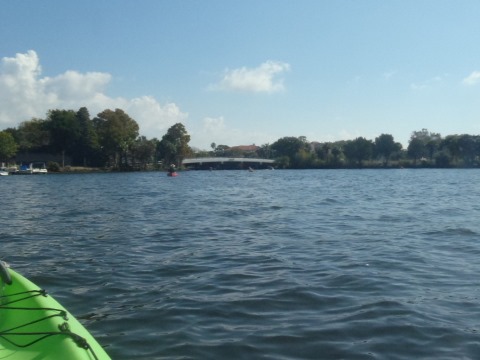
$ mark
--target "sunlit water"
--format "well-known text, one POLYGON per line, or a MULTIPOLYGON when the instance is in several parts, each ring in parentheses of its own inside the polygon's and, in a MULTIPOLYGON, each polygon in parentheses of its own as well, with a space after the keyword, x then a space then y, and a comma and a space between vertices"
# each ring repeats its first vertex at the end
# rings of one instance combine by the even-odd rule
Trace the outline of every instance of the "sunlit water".
POLYGON ((168 178, 165 173, 134 173, 0 177, 2 200, 0 220, 1 259, 46 289, 83 322, 114 359, 480 359, 480 170, 387 170, 265 171, 243 171, 183 172, 176 178, 168 178))

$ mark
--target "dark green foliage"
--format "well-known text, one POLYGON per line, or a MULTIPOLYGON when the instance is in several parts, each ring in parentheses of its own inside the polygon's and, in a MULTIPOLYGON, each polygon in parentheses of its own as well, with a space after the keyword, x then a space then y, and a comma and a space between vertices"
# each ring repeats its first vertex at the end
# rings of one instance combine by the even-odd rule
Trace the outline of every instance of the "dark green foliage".
MULTIPOLYGON (((46 154, 63 155, 62 167, 66 166, 65 161, 67 157, 72 161, 67 165, 98 167, 106 167, 120 169, 152 169, 162 162, 166 167, 172 163, 179 165, 185 157, 192 156, 193 152, 189 145, 190 137, 183 124, 178 123, 169 128, 160 141, 156 139, 149 140, 143 136, 139 137, 139 127, 135 120, 122 110, 105 110, 92 120, 86 107, 82 107, 78 111, 55 109, 48 112, 47 119, 33 119, 23 122, 16 128, 9 128, 0 132, 0 162, 14 161, 17 154, 46 154)), ((444 138, 423 128, 422 131, 413 131, 406 151, 390 134, 382 134, 373 141, 360 137, 353 140, 321 143, 307 141, 306 137, 282 137, 272 144, 265 144, 255 150, 244 150, 239 146, 230 147, 226 145, 211 144, 212 151, 196 151, 196 155, 231 157, 257 157, 275 159, 277 168, 333 168, 352 167, 480 167, 480 136, 464 134, 460 135, 449 135, 444 138)))
POLYGON ((282 165, 286 167, 298 168, 302 168, 313 167, 311 155, 310 157, 309 153, 309 145, 307 142, 305 137, 301 136, 302 137, 284 137, 278 140, 271 145, 275 158, 282 159, 282 165), (288 158, 288 165, 286 165, 286 158, 288 158))
POLYGON ((50 135, 48 123, 46 120, 38 119, 31 119, 33 120, 23 122, 19 125, 18 130, 14 133, 15 140, 19 146, 19 151, 43 151, 47 148, 50 143, 50 135))
POLYGON ((375 152, 379 157, 383 158, 384 166, 387 166, 389 161, 392 154, 401 150, 402 146, 400 143, 395 143, 393 136, 389 134, 382 134, 375 139, 375 152))
POLYGON ((138 136, 139 128, 138 124, 121 109, 117 109, 114 111, 107 109, 97 115, 94 121, 94 127, 98 135, 99 143, 103 150, 104 154, 108 157, 110 165, 114 168, 119 169, 128 169, 131 165, 128 161, 129 152, 135 140, 138 136))
POLYGON ((47 163, 47 168, 48 172, 60 172, 60 166, 57 162, 53 162, 51 161, 47 163))
POLYGON ((371 158, 373 151, 373 144, 371 140, 368 140, 362 137, 359 137, 354 140, 347 141, 344 147, 344 153, 347 158, 352 163, 357 163, 358 167, 362 167, 364 161, 368 160, 371 158))
POLYGON ((188 144, 190 140, 190 136, 187 132, 183 124, 177 123, 169 128, 166 133, 158 144, 158 151, 165 164, 168 166, 171 164, 175 164, 180 165, 182 160, 193 152, 188 144))
POLYGON ((155 158, 157 145, 158 141, 157 139, 147 140, 147 137, 141 136, 137 139, 136 139, 131 148, 132 156, 136 164, 134 164, 144 171, 148 168, 148 164, 155 163, 155 158))
POLYGON ((76 114, 76 117, 80 132, 80 136, 76 145, 75 150, 72 155, 76 164, 80 164, 84 166, 95 166, 95 161, 96 155, 100 149, 98 138, 98 135, 94 128, 93 122, 86 107, 81 107, 76 114))
POLYGON ((2 131, 1 133, 0 131, 0 162, 6 162, 16 154, 18 147, 16 143, 12 134, 6 131, 2 131))
POLYGON ((65 167, 65 156, 66 152, 71 153, 75 146, 79 141, 81 134, 79 124, 77 120, 75 112, 72 110, 50 110, 48 113, 47 125, 50 135, 50 146, 54 153, 61 152, 62 156, 62 167, 65 167))

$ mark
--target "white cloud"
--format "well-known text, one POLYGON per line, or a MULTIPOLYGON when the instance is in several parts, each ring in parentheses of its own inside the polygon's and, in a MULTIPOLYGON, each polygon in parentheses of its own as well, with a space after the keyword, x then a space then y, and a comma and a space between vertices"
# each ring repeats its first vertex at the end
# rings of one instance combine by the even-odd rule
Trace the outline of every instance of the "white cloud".
POLYGON ((176 123, 181 122, 185 125, 185 123, 188 117, 188 113, 183 113, 175 103, 169 103, 162 106, 151 96, 142 96, 144 97, 128 100, 123 109, 133 118, 139 123, 141 134, 148 134, 148 137, 156 137, 159 139, 166 133, 166 129, 176 123))
POLYGON ((267 61, 257 67, 252 69, 244 67, 232 70, 225 70, 222 80, 218 83, 209 87, 212 90, 238 91, 251 92, 260 93, 258 92, 272 93, 282 91, 284 90, 283 79, 278 77, 278 75, 290 70, 290 65, 286 63, 274 61, 267 61))
POLYGON ((412 83, 410 86, 412 90, 420 90, 432 88, 441 84, 443 80, 444 79, 440 76, 435 76, 435 77, 419 83, 412 83))
POLYGON ((92 72, 82 73, 71 70, 53 77, 41 77, 42 70, 39 59, 35 51, 31 50, 24 54, 18 54, 14 57, 3 57, 0 62, 0 130, 9 127, 16 127, 21 121, 29 120, 33 117, 43 118, 48 110, 56 108, 77 110, 81 107, 87 107, 92 117, 105 109, 121 108, 138 122, 141 134, 150 138, 155 137, 160 138, 165 134, 166 129, 177 122, 183 122, 188 118, 188 114, 181 111, 175 103, 159 104, 152 96, 145 96, 129 99, 120 97, 112 98, 104 92, 112 77, 109 73, 92 72))
POLYGON ((462 83, 466 85, 475 85, 480 82, 480 71, 473 71, 469 76, 464 79, 463 79, 462 83))

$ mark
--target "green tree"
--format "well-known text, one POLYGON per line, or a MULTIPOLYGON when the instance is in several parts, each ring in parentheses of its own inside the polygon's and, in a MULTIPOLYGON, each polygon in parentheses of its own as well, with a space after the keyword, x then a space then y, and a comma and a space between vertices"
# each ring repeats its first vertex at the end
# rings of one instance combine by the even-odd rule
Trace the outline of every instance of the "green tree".
POLYGON ((153 162, 154 160, 158 140, 156 139, 148 140, 145 136, 141 136, 137 138, 132 147, 132 151, 133 159, 134 163, 140 163, 141 168, 145 170, 148 164, 153 162))
POLYGON ((159 151, 167 165, 173 163, 180 164, 184 158, 192 153, 191 147, 187 144, 190 142, 190 136, 186 130, 185 126, 181 123, 177 123, 169 128, 166 133, 162 138, 158 145, 159 151))
POLYGON ((288 156, 291 160, 299 150, 304 148, 304 142, 300 139, 296 137, 284 137, 279 139, 271 145, 272 149, 275 151, 275 155, 279 157, 284 156, 288 156))
POLYGON ((57 109, 48 111, 48 117, 47 121, 50 134, 50 145, 53 150, 61 152, 62 156, 62 167, 65 167, 65 154, 67 153, 71 154, 71 151, 79 140, 80 136, 80 129, 74 110, 59 110, 57 109))
POLYGON ((262 158, 265 158, 270 159, 272 155, 272 151, 273 152, 270 144, 267 143, 262 145, 258 151, 258 156, 262 158))
POLYGON ((416 165, 418 159, 420 159, 425 154, 426 150, 425 146, 422 140, 414 137, 410 139, 407 151, 409 157, 414 159, 414 165, 416 165))
POLYGON ((127 160, 128 152, 138 136, 139 128, 138 123, 121 109, 115 109, 115 111, 107 109, 97 115, 97 116, 94 120, 94 126, 99 137, 99 143, 103 150, 110 160, 110 163, 116 168, 127 168, 128 164, 127 160))
POLYGON ((393 136, 389 134, 381 134, 379 137, 375 138, 375 151, 378 156, 382 157, 384 162, 384 166, 388 166, 388 162, 392 154, 397 151, 400 151, 402 147, 400 143, 395 143, 393 136))
POLYGON ((223 145, 219 144, 221 145, 217 145, 214 150, 214 155, 217 156, 224 156, 229 155, 228 151, 230 148, 230 147, 226 145, 223 145))
POLYGON ((479 137, 466 134, 458 136, 458 143, 460 156, 462 157, 465 166, 469 167, 473 166, 475 159, 479 154, 478 151, 479 145, 478 141, 479 137))
POLYGON ((38 150, 45 149, 50 143, 50 133, 47 126, 48 124, 46 120, 34 118, 28 121, 22 122, 19 126, 17 130, 14 135, 16 141, 19 146, 19 151, 27 152, 33 150, 38 150))
POLYGON ((331 151, 333 156, 332 165, 337 166, 339 166, 340 162, 340 157, 342 153, 340 149, 336 146, 334 147, 333 147, 331 151))
POLYGON ((18 150, 18 146, 13 137, 12 134, 6 131, 1 131, 0 134, 0 161, 3 162, 8 162, 8 160, 15 156, 18 150))
POLYGON ((373 146, 374 148, 373 142, 362 137, 359 137, 354 140, 347 141, 344 146, 344 154, 352 163, 356 162, 359 167, 362 167, 364 161, 368 160, 371 158, 373 151, 373 146))
POLYGON ((96 165, 94 159, 97 155, 99 148, 98 136, 95 130, 93 122, 90 118, 90 115, 86 107, 82 107, 77 111, 76 115, 77 122, 79 127, 80 135, 75 148, 74 157, 75 161, 80 164, 80 162, 83 166, 92 165, 96 165))
POLYGON ((439 150, 441 142, 441 135, 438 133, 433 133, 424 128, 420 131, 416 131, 412 132, 407 150, 409 157, 414 158, 414 165, 420 157, 428 157, 431 161, 434 157, 435 153, 439 150))
MULTIPOLYGON (((301 161, 303 158, 303 156, 296 157, 298 153, 302 150, 306 150, 307 147, 306 138, 302 136, 300 137, 284 137, 279 139, 271 145, 271 149, 274 150, 276 158, 289 157, 288 166, 296 167, 300 164, 296 161, 301 161)), ((283 160, 282 163, 287 165, 287 162, 283 160)))
POLYGON ((442 148, 447 150, 452 160, 453 165, 458 166, 458 160, 461 154, 460 140, 459 142, 460 137, 457 135, 449 135, 445 137, 445 138, 442 142, 442 148))
POLYGON ((294 163, 296 168, 312 168, 316 166, 317 157, 316 157, 315 153, 308 151, 304 148, 302 149, 301 149, 295 154, 294 159, 294 163))

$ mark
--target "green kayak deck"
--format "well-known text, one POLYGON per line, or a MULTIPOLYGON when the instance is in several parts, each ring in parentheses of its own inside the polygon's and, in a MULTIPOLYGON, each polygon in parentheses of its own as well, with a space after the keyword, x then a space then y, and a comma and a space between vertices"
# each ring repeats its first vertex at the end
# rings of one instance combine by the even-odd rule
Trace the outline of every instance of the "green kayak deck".
POLYGON ((111 359, 102 347, 75 317, 71 314, 51 296, 23 276, 8 268, 1 261, 0 271, 0 359, 18 360, 65 359, 77 360, 90 359, 111 359))

